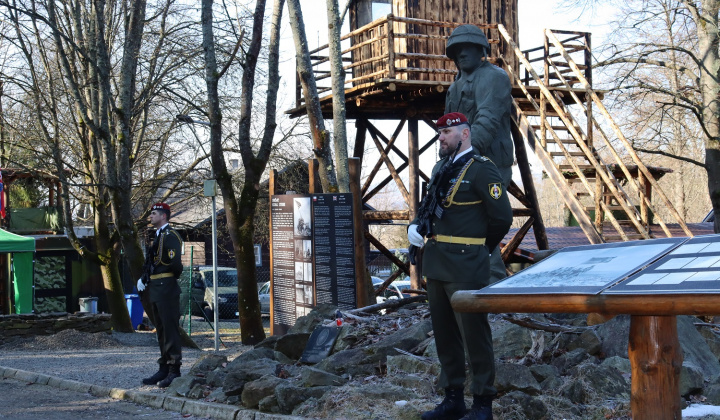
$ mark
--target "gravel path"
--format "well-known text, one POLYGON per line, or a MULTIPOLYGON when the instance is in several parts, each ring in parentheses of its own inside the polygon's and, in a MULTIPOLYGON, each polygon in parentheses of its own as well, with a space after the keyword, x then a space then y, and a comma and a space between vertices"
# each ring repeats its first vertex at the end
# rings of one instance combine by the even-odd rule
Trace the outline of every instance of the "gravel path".
MULTIPOLYGON (((142 386, 142 378, 149 376, 157 370, 157 360, 159 353, 155 334, 148 332, 122 333, 81 333, 74 330, 66 330, 50 336, 40 336, 11 343, 0 346, 0 366, 24 370, 92 384, 125 389, 132 389, 153 392, 165 392, 154 386, 142 386)), ((204 340, 208 342, 197 342, 204 350, 183 348, 183 374, 187 372, 201 355, 214 351, 212 340, 204 340)), ((231 359, 252 347, 228 344, 229 348, 225 349, 221 347, 220 353, 231 359)))

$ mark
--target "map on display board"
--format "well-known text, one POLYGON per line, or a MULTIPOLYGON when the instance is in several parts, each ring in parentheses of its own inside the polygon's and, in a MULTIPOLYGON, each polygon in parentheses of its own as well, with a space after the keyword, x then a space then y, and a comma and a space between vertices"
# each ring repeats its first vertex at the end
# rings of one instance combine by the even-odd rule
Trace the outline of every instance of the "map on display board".
POLYGON ((644 294, 689 293, 720 293, 720 235, 706 235, 691 238, 681 245, 645 269, 605 292, 609 294, 644 294))
POLYGON ((296 319, 307 314, 318 304, 329 303, 335 305, 340 309, 354 309, 357 304, 355 284, 353 216, 352 194, 271 195, 272 255, 273 334, 284 334, 295 323, 296 319))
POLYGON ((597 294, 626 278, 674 249, 687 240, 686 238, 657 239, 581 246, 564 248, 547 258, 523 270, 508 278, 477 291, 481 294, 597 294))

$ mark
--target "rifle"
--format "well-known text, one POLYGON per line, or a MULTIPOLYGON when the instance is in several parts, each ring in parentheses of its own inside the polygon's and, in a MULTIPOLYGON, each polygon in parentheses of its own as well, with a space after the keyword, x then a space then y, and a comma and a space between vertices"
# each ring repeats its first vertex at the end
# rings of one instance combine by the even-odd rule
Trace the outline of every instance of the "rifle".
MULTIPOLYGON (((431 230, 431 221, 433 216, 438 210, 438 202, 433 181, 436 179, 441 181, 445 172, 451 167, 454 160, 462 143, 460 142, 451 157, 445 163, 441 169, 434 174, 429 183, 431 187, 426 195, 421 202, 418 212, 418 233, 425 237, 430 237, 432 233, 431 230)), ((417 253, 419 248, 411 244, 408 249, 409 260, 412 265, 417 265, 417 253)))

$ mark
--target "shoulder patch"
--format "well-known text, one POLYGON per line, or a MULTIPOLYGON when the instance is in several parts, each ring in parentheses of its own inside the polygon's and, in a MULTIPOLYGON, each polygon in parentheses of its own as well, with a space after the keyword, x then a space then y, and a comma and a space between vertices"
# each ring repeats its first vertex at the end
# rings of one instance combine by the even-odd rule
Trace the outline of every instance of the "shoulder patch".
POLYGON ((502 195, 502 188, 500 183, 490 183, 489 185, 488 183, 489 189, 489 193, 492 198, 496 200, 498 200, 502 195))
POLYGON ((175 250, 171 249, 168 252, 168 257, 171 259, 173 259, 175 255, 175 250))
POLYGON ((473 157, 474 160, 481 162, 485 161, 489 161, 490 159, 486 157, 481 155, 475 154, 473 157))

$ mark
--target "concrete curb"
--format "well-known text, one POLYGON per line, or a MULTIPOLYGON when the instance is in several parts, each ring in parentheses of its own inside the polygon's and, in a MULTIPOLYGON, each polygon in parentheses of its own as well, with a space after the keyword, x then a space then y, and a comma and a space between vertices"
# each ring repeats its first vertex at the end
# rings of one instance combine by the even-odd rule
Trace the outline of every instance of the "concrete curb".
POLYGON ((127 401, 154 408, 177 412, 182 414, 221 420, 303 420, 303 417, 276 414, 264 413, 228 404, 213 403, 160 394, 117 388, 113 388, 74 381, 37 373, 0 366, 0 378, 10 378, 32 383, 83 393, 88 393, 97 397, 127 401))

